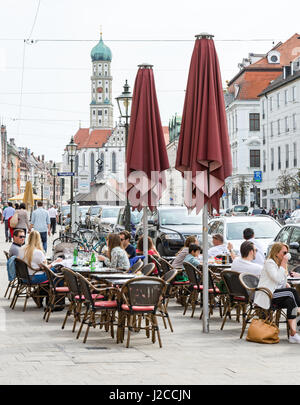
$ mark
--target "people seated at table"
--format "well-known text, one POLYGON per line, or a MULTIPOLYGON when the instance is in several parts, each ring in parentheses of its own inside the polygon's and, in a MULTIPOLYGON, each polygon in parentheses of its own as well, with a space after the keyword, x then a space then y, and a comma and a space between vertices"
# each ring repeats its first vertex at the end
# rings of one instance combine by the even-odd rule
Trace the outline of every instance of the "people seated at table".
MULTIPOLYGON (((152 240, 151 237, 148 236, 148 255, 153 255, 160 256, 160 255, 156 249, 152 240)), ((139 237, 137 244, 136 253, 139 255, 144 255, 143 236, 143 235, 139 237)), ((157 266, 155 264, 155 267, 153 271, 153 274, 157 274, 158 272, 157 266)))
POLYGON ((15 256, 18 257, 19 250, 25 242, 25 233, 23 229, 14 229, 13 236, 13 241, 11 246, 9 250, 9 257, 15 256))
POLYGON ((212 236, 212 241, 213 245, 214 246, 209 249, 208 250, 208 257, 215 257, 221 255, 232 255, 233 251, 233 248, 231 243, 225 244, 224 242, 223 235, 218 233, 212 236))
POLYGON ((241 244, 240 248, 240 252, 241 256, 237 256, 233 261, 231 266, 231 270, 236 271, 242 273, 250 273, 255 275, 260 276, 263 266, 254 262, 256 254, 256 248, 253 242, 246 241, 241 244))
POLYGON ((259 281, 258 286, 268 288, 272 294, 272 299, 271 304, 268 296, 262 291, 255 291, 254 303, 260 307, 265 309, 269 309, 270 305, 280 309, 283 308, 287 309, 287 318, 290 331, 290 335, 289 339, 290 343, 300 343, 300 336, 296 330, 296 318, 300 309, 300 298, 297 291, 287 283, 288 267, 288 245, 280 242, 276 242, 272 246, 268 257, 264 264, 259 281))
POLYGON ((199 245, 199 242, 196 236, 192 235, 186 238, 184 245, 177 253, 175 258, 171 263, 174 268, 183 268, 183 262, 185 258, 189 253, 189 247, 191 244, 195 244, 199 245))
POLYGON ((256 256, 253 262, 263 266, 265 261, 264 249, 262 243, 259 241, 255 239, 254 230, 251 228, 245 228, 243 232, 243 238, 247 241, 248 241, 252 242, 255 246, 257 250, 256 252, 256 256))
POLYGON ((119 269, 124 270, 129 270, 130 264, 128 256, 125 250, 121 245, 121 239, 119 234, 113 233, 108 234, 107 244, 108 246, 107 257, 100 255, 98 256, 98 260, 104 262, 105 266, 119 269))
MULTIPOLYGON (((47 279, 46 273, 40 270, 40 264, 44 264, 47 265, 47 262, 39 232, 33 230, 29 235, 27 244, 21 247, 18 253, 18 257, 27 263, 31 267, 28 267, 28 272, 32 283, 41 283, 48 280, 47 279)), ((63 259, 58 258, 48 266, 52 267, 63 259)))
POLYGON ((197 267, 201 264, 200 263, 198 256, 200 255, 201 249, 199 245, 199 244, 192 243, 189 247, 189 251, 188 255, 184 258, 183 263, 189 263, 196 267, 197 267))
POLYGON ((131 244, 130 245, 131 233, 126 230, 124 230, 119 233, 121 240, 121 245, 125 250, 129 258, 130 259, 131 259, 136 256, 136 251, 135 247, 131 244))

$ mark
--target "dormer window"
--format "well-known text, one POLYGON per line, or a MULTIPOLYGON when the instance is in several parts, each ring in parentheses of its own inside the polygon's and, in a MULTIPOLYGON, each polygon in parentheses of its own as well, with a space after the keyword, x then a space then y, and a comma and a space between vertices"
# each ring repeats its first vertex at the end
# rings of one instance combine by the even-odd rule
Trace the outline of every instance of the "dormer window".
POLYGON ((274 50, 269 52, 267 57, 268 61, 268 63, 273 64, 279 64, 280 62, 280 53, 277 51, 274 50))
POLYGON ((240 88, 238 84, 234 84, 234 97, 236 98, 237 97, 239 92, 239 88, 240 88))

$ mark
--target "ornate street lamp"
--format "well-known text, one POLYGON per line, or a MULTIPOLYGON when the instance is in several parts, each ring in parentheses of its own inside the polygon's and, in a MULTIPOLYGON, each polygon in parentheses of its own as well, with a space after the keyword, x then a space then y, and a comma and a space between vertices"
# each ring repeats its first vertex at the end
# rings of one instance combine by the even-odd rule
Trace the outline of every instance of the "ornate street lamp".
MULTIPOLYGON (((132 95, 130 91, 129 90, 129 86, 126 79, 124 86, 123 85, 123 89, 124 89, 120 96, 116 97, 120 113, 120 117, 125 118, 125 155, 126 157, 128 139, 129 121, 129 120, 131 113, 132 95)), ((130 205, 128 198, 126 193, 125 219, 125 229, 131 233, 130 205)))
POLYGON ((73 171, 74 161, 77 149, 77 145, 74 141, 73 135, 70 142, 66 147, 68 154, 68 158, 70 162, 70 166, 72 175, 71 174, 70 201, 70 210, 71 228, 73 228, 72 226, 73 214, 72 209, 74 202, 74 180, 73 171))
POLYGON ((58 171, 58 168, 56 166, 55 161, 54 163, 50 170, 51 174, 53 178, 53 205, 55 205, 56 201, 56 179, 58 171))
POLYGON ((41 192, 41 200, 43 204, 43 188, 45 181, 45 177, 43 173, 40 175, 41 192))

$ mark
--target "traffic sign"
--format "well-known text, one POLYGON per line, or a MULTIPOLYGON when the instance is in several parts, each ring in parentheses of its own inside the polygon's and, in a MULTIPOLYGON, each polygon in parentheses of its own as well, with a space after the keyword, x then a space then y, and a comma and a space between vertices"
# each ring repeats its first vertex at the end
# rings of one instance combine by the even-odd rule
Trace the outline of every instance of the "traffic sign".
POLYGON ((71 176, 75 176, 75 172, 58 172, 57 175, 59 176, 66 177, 71 176))
POLYGON ((254 171, 254 182, 260 183, 261 181, 262 183, 262 171, 254 171))

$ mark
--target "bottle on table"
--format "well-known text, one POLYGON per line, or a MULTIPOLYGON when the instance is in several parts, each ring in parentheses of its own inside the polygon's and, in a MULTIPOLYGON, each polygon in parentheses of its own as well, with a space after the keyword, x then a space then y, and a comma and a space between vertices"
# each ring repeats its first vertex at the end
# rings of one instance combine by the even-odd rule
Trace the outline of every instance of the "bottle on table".
POLYGON ((73 265, 77 266, 78 264, 78 250, 75 248, 73 252, 73 265))
POLYGON ((96 259, 94 251, 91 256, 90 265, 91 272, 92 271, 96 269, 96 259))

